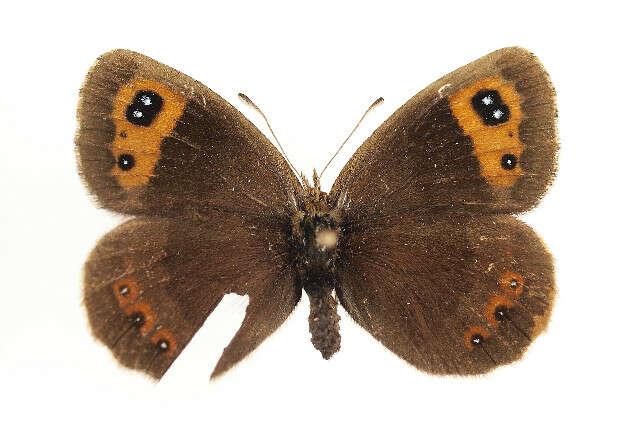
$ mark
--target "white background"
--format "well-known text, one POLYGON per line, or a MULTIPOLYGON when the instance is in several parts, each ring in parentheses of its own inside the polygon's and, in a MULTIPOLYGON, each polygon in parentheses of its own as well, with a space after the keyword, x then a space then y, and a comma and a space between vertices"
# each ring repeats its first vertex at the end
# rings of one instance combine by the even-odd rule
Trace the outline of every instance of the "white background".
POLYGON ((638 351, 640 345, 637 217, 638 119, 637 14, 630 2, 543 2, 378 2, 208 3, 202 5, 178 0, 170 3, 133 1, 68 4, 12 2, 2 6, 0 89, 0 441, 137 441, 531 441, 576 440, 637 441, 638 351), (307 297, 286 323, 251 356, 213 384, 208 379, 215 362, 242 320, 247 297, 228 296, 159 384, 117 365, 106 348, 92 339, 81 302, 81 268, 96 240, 124 219, 95 207, 77 176, 73 147, 77 93, 86 71, 98 55, 117 46, 136 50, 174 67, 207 84, 264 129, 264 123, 235 97, 245 91, 267 114, 294 164, 308 175, 322 167, 370 103, 382 94, 386 103, 371 114, 322 179, 326 191, 350 155, 381 122, 410 97, 442 75, 493 50, 518 44, 535 52, 547 68, 557 89, 561 146, 557 182, 536 210, 523 216, 545 240, 557 260, 558 299, 548 332, 534 343, 522 361, 479 378, 438 377, 418 372, 381 346, 341 311, 342 350, 327 363, 309 343, 307 297))

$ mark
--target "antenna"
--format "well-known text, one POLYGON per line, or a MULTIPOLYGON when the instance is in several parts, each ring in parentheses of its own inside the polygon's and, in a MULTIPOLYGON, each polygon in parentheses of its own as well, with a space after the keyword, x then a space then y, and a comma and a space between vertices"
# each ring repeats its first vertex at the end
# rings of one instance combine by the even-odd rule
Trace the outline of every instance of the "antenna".
POLYGON ((319 177, 321 177, 329 165, 334 159, 345 145, 350 138, 354 133, 362 122, 368 113, 384 101, 383 97, 380 97, 374 101, 368 108, 364 113, 353 129, 341 145, 322 170, 319 177))
POLYGON ((293 166, 281 145, 266 116, 261 110, 248 96, 243 93, 238 93, 238 97, 248 105, 258 112, 262 117, 266 123, 280 150, 281 153, 284 157, 287 163, 292 169, 298 177, 300 179, 302 179, 297 169, 293 166))

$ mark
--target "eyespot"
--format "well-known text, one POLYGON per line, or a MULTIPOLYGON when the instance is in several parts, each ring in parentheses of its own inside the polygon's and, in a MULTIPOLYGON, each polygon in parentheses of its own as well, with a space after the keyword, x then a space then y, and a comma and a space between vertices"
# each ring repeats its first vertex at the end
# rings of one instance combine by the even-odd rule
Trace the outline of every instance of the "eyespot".
POLYGON ((116 298, 121 308, 132 302, 136 298, 140 295, 139 288, 134 278, 128 277, 116 281, 112 286, 113 293, 116 298))
POLYGON ((523 277, 519 274, 512 271, 506 271, 500 275, 499 280, 499 285, 502 290, 504 294, 512 297, 516 297, 520 295, 524 288, 524 281, 523 277))
POLYGON ((125 115, 127 120, 131 123, 140 126, 149 127, 162 108, 163 104, 163 100, 161 96, 154 92, 149 90, 143 90, 137 92, 129 106, 127 107, 125 115))
POLYGON ((493 89, 482 89, 475 94, 471 99, 473 110, 482 118, 485 125, 490 126, 495 126, 507 122, 510 117, 510 111, 508 106, 503 101, 498 91, 493 89))
POLYGON ((146 335, 154 324, 155 320, 155 315, 149 303, 145 302, 136 302, 129 306, 124 310, 125 314, 140 331, 142 335, 146 335))
POLYGON ((507 311, 514 306, 514 303, 507 297, 495 294, 489 300, 485 305, 483 311, 484 316, 491 326, 495 327, 506 318, 507 311))
POLYGON ((515 155, 511 154, 506 154, 502 156, 501 161, 501 165, 503 169, 508 170, 512 170, 516 167, 517 163, 517 158, 515 155))
POLYGON ((135 165, 135 161, 134 157, 130 154, 122 154, 118 156, 117 162, 118 166, 121 170, 126 171, 131 170, 135 165))
POLYGON ((470 326, 465 332, 464 337, 464 341, 467 348, 471 350, 481 345, 488 339, 489 335, 487 330, 479 326, 470 326))
POLYGON ((169 355, 173 355, 176 350, 176 341, 172 334, 167 328, 162 328, 155 332, 151 339, 152 343, 155 345, 159 352, 165 353, 169 355))

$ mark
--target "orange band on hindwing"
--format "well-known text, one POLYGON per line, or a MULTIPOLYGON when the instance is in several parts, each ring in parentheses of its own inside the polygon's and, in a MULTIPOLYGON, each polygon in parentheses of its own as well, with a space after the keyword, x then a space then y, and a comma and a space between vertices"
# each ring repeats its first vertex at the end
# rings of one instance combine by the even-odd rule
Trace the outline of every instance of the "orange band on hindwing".
POLYGON ((524 147, 518 136, 518 129, 522 119, 522 114, 519 95, 512 84, 505 81, 499 77, 491 77, 476 82, 467 87, 462 89, 450 97, 450 107, 464 133, 470 137, 474 147, 473 154, 478 160, 483 178, 492 185, 499 188, 510 186, 523 174, 519 161, 524 147))
POLYGON ((138 78, 120 88, 113 100, 113 111, 111 116, 115 125, 115 136, 110 148, 116 163, 110 174, 114 175, 121 186, 127 189, 146 184, 152 175, 155 166, 161 154, 160 147, 163 139, 172 132, 186 105, 186 98, 154 80, 138 78))

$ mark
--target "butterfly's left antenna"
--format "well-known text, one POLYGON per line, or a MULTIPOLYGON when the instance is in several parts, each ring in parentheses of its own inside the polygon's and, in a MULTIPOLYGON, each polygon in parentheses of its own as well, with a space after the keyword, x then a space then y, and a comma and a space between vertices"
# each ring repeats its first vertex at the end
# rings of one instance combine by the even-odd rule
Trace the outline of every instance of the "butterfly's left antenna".
POLYGON ((293 165, 286 154, 272 128, 265 114, 261 110, 248 96, 243 93, 238 93, 238 97, 243 101, 250 106, 260 114, 265 121, 281 152, 288 164, 292 169, 300 180, 302 180, 301 175, 293 165))
POLYGON ((334 159, 345 145, 350 138, 355 132, 366 116, 370 111, 379 105, 384 101, 383 97, 380 97, 374 101, 364 113, 361 118, 340 146, 336 152, 327 163, 321 172, 319 177, 321 177, 327 168, 334 159))

